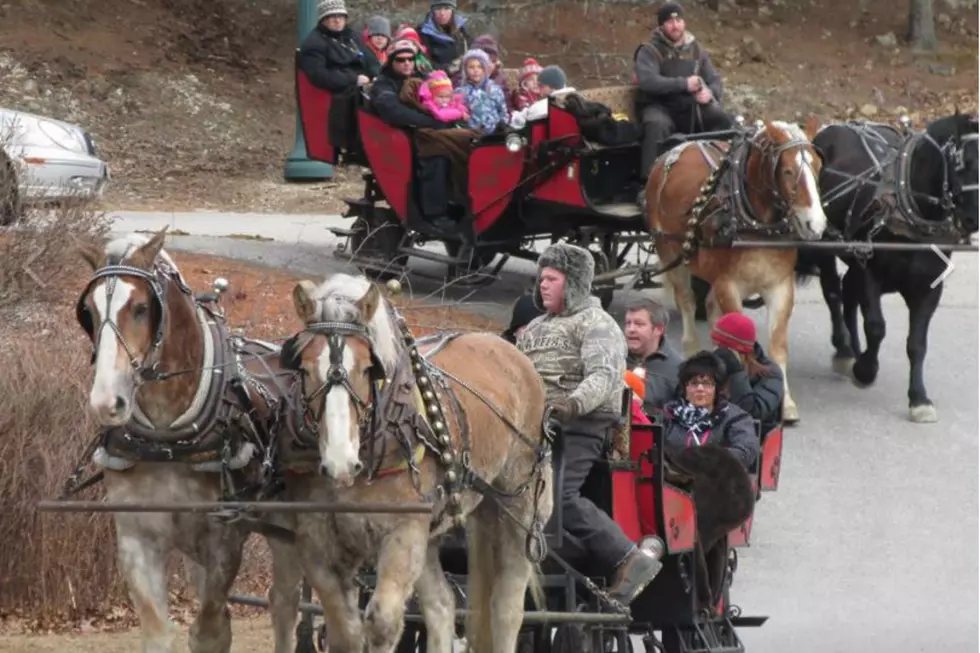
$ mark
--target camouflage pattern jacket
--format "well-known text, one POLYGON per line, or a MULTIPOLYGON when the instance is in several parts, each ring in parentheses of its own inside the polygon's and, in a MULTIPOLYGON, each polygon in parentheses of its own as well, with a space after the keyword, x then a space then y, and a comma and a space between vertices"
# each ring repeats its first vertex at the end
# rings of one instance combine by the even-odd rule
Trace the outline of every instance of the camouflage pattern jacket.
MULTIPOLYGON (((559 243, 550 247, 539 259, 538 268, 553 267, 566 273, 564 311, 558 314, 547 313, 532 320, 518 339, 517 346, 532 362, 544 382, 549 402, 566 397, 576 402, 582 415, 620 415, 622 407, 623 376, 626 368, 627 348, 625 337, 618 324, 601 306, 600 300, 590 294, 595 265, 592 256, 586 250, 564 243, 559 243)), ((536 288, 534 297, 537 307, 542 305, 540 291, 536 288)))

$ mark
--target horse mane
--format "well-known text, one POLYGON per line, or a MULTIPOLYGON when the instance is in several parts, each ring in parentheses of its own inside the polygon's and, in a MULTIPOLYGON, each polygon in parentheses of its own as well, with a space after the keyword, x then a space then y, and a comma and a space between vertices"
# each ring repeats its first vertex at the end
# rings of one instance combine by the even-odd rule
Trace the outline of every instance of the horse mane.
POLYGON ((797 139, 809 142, 809 139, 803 129, 796 124, 787 122, 780 120, 773 120, 769 123, 778 129, 779 129, 787 133, 791 139, 797 139))
POLYGON ((365 324, 375 353, 387 372, 395 368, 402 352, 402 344, 398 334, 389 302, 382 295, 381 302, 368 323, 365 322, 356 304, 371 288, 371 283, 365 276, 354 276, 342 273, 336 273, 319 285, 314 296, 317 303, 317 320, 327 322, 333 321, 365 324))
MULTIPOLYGON (((109 241, 105 247, 106 265, 121 265, 137 250, 151 240, 146 235, 135 232, 131 232, 109 241)), ((186 286, 186 282, 173 259, 162 247, 156 258, 156 267, 177 277, 180 283, 186 286)))

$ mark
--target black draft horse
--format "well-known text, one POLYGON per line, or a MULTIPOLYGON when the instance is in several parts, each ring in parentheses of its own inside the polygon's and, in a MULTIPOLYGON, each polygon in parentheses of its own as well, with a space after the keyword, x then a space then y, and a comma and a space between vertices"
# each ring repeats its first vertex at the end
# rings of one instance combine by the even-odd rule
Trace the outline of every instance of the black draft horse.
MULTIPOLYGON (((824 126, 812 141, 825 161, 819 182, 826 215, 836 237, 849 241, 936 243, 948 259, 953 253, 941 245, 967 241, 978 229, 978 118, 958 113, 935 120, 922 132, 862 121, 824 126)), ((865 388, 875 382, 879 367, 879 349, 887 331, 880 298, 885 294, 899 292, 910 311, 906 350, 910 365, 908 396, 910 421, 922 423, 938 421, 938 414, 926 392, 923 375, 929 325, 943 292, 943 282, 936 283, 946 270, 946 263, 930 249, 835 253, 801 248, 796 269, 799 280, 818 274, 831 318, 835 370, 845 374, 849 365, 854 383, 865 388), (863 315, 867 350, 861 351, 857 321, 858 305, 863 315), (838 276, 835 257, 839 257, 848 267, 842 283, 838 276)))

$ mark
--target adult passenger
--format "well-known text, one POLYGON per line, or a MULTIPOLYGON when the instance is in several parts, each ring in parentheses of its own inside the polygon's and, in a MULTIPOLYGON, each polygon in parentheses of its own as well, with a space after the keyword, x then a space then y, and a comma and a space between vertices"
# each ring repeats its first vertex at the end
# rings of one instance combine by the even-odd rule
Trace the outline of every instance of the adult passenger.
POLYGON ((313 85, 333 93, 338 93, 352 87, 366 84, 381 71, 374 58, 364 55, 365 46, 348 25, 348 13, 344 0, 320 0, 317 7, 317 24, 304 40, 300 48, 300 67, 313 85))

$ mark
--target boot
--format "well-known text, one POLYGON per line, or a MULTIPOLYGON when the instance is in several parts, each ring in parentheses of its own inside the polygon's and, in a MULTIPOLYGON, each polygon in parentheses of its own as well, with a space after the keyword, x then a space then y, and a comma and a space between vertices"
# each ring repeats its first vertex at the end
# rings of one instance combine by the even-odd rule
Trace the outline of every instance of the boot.
POLYGON ((660 538, 647 538, 640 546, 636 547, 616 569, 610 589, 611 596, 625 605, 629 605, 647 586, 657 575, 664 565, 660 562, 665 550, 665 546, 660 538))

